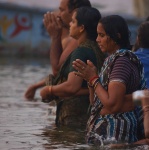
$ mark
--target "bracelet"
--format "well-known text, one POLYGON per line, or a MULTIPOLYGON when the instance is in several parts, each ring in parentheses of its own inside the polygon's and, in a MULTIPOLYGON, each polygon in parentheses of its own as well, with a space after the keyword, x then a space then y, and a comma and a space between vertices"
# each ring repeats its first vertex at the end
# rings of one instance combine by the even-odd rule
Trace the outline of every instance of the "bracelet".
POLYGON ((94 86, 94 90, 96 90, 96 88, 99 82, 99 80, 96 80, 98 81, 94 84, 93 88, 94 86))
POLYGON ((52 86, 49 86, 49 89, 50 95, 54 95, 52 93, 52 86))
POLYGON ((100 81, 99 82, 99 78, 95 80, 93 84, 93 86, 94 90, 95 90, 97 86, 100 81))
POLYGON ((99 76, 95 76, 90 79, 89 80, 90 85, 92 85, 92 81, 97 78, 99 78, 99 76))
POLYGON ((93 86, 88 82, 87 81, 88 88, 93 88, 93 86))

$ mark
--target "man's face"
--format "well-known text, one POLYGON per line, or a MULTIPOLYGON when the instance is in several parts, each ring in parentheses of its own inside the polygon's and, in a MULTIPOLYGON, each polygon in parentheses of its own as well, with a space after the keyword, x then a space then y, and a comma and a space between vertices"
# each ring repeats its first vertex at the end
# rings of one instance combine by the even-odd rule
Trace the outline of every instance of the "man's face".
POLYGON ((65 27, 69 27, 69 24, 71 20, 73 12, 70 12, 68 8, 68 1, 70 0, 61 0, 59 8, 59 12, 60 11, 58 16, 62 22, 62 23, 65 27))

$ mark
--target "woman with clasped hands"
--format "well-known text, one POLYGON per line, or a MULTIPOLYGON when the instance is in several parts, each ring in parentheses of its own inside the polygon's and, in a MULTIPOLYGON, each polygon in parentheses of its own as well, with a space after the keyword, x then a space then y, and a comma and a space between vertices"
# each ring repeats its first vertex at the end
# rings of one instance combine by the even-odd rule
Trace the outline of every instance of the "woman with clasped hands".
POLYGON ((86 139, 88 143, 98 143, 98 145, 102 145, 107 139, 111 138, 111 143, 114 138, 114 142, 127 142, 129 143, 137 141, 141 138, 144 138, 144 133, 140 133, 143 131, 143 121, 139 118, 141 118, 142 112, 140 107, 134 107, 132 99, 128 96, 124 96, 127 94, 131 94, 136 90, 145 88, 145 82, 142 74, 143 74, 141 62, 138 59, 135 54, 128 50, 130 45, 129 38, 129 32, 128 27, 125 20, 121 17, 117 15, 113 15, 102 18, 98 23, 97 30, 98 35, 96 40, 102 52, 107 53, 108 56, 105 60, 99 76, 96 68, 91 61, 87 60, 87 64, 78 59, 73 62, 73 67, 79 72, 74 72, 76 76, 79 76, 83 78, 88 82, 88 86, 90 91, 90 102, 92 106, 91 113, 87 126, 87 135, 86 139))

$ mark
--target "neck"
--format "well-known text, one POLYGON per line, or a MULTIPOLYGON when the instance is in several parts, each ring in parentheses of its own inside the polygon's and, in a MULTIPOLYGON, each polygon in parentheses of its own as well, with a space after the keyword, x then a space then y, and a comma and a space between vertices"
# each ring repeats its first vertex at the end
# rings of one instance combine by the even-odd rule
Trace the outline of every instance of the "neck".
POLYGON ((120 49, 120 46, 118 45, 117 44, 109 54, 110 55, 114 54, 116 51, 120 49))
POLYGON ((79 37, 78 41, 79 45, 83 43, 88 40, 87 36, 84 34, 83 34, 79 37))

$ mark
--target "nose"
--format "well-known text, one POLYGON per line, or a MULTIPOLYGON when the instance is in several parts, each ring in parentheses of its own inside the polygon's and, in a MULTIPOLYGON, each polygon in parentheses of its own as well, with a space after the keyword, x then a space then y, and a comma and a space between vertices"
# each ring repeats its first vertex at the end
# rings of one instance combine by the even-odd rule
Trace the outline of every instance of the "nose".
POLYGON ((69 26, 71 26, 72 22, 71 23, 70 21, 69 26))
POLYGON ((100 40, 99 36, 97 36, 96 41, 98 44, 100 41, 100 40))

